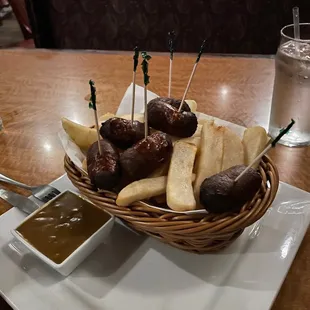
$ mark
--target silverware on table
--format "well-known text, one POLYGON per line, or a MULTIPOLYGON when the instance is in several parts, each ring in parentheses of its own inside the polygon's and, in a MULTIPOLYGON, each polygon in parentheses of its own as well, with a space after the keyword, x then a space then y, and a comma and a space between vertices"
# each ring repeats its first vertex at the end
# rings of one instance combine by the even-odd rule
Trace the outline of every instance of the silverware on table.
POLYGON ((59 191, 55 188, 49 185, 31 186, 29 186, 23 183, 14 180, 5 176, 6 175, 0 174, 0 181, 11 184, 24 189, 31 191, 32 195, 43 202, 47 202, 55 197, 60 194, 60 191, 59 191))
POLYGON ((0 188, 0 197, 14 207, 15 207, 27 214, 30 214, 39 208, 39 205, 37 204, 33 201, 26 197, 10 191, 3 189, 0 188))

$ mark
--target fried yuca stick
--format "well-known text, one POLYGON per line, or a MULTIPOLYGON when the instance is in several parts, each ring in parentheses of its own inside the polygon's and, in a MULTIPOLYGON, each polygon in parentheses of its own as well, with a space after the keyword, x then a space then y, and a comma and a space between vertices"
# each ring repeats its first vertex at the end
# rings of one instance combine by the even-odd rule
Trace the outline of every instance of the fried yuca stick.
POLYGON ((191 136, 193 137, 185 138, 181 139, 174 143, 180 142, 184 142, 195 145, 198 148, 199 147, 201 138, 199 137, 195 137, 191 136))
POLYGON ((194 183, 194 193, 198 204, 199 201, 199 196, 201 183, 208 177, 209 177, 220 172, 222 167, 223 153, 223 139, 224 127, 219 127, 214 124, 214 121, 206 121, 203 125, 201 135, 200 148, 200 152, 196 168, 196 179, 194 183))
POLYGON ((243 165, 244 163, 244 150, 242 142, 240 138, 230 129, 226 127, 224 128, 223 145, 223 159, 221 171, 231 168, 232 166, 239 165, 243 165))
POLYGON ((96 129, 87 127, 80 124, 74 122, 66 118, 62 118, 62 125, 64 130, 75 143, 75 144, 83 150, 87 150, 92 144, 98 140, 97 132, 96 129))
MULTIPOLYGON (((116 200, 116 204, 120 206, 126 206, 136 201, 147 199, 153 197, 157 197, 165 195, 166 198, 167 177, 168 176, 160 176, 162 177, 147 178, 136 181, 131 183, 121 190, 116 200)), ((191 179, 192 183, 195 179, 196 175, 192 174, 191 179)), ((166 201, 165 197, 164 201, 166 201)))
POLYGON ((188 99, 185 100, 185 101, 188 105, 193 113, 196 112, 197 108, 197 104, 196 101, 188 99))
POLYGON ((197 128, 195 132, 191 137, 200 137, 201 135, 202 126, 203 125, 199 124, 198 123, 197 128))
MULTIPOLYGON (((159 204, 167 204, 166 193, 158 196, 153 197, 154 201, 159 204)), ((196 175, 194 174, 192 174, 192 183, 194 182, 196 175)))
POLYGON ((131 183, 121 190, 116 200, 116 204, 120 206, 125 206, 129 205, 134 202, 137 201, 149 198, 163 194, 166 192, 167 176, 160 176, 162 177, 150 178, 142 179, 131 183))
POLYGON ((101 124, 101 123, 106 121, 107 120, 111 118, 116 117, 115 114, 109 113, 110 112, 106 113, 100 116, 99 119, 99 124, 101 124))
POLYGON ((175 143, 169 169, 167 183, 167 203, 169 207, 173 210, 178 211, 188 211, 196 209, 196 201, 194 197, 192 183, 192 174, 197 148, 195 145, 180 141, 175 143))
POLYGON ((87 162, 86 158, 85 158, 82 163, 82 170, 83 168, 86 172, 87 170, 87 162))
MULTIPOLYGON (((254 126, 256 127, 247 128, 244 132, 242 143, 243 143, 245 155, 245 164, 248 165, 262 152, 266 145, 268 141, 268 137, 266 132, 264 128, 259 126, 254 126)), ((252 167, 256 168, 259 164, 259 162, 252 167)))

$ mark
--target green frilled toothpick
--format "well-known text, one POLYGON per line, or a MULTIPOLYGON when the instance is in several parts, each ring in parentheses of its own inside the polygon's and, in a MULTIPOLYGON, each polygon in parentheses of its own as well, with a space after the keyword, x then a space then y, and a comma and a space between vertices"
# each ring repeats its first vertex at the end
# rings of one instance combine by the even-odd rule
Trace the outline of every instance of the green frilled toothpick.
POLYGON ((148 124, 147 105, 147 86, 149 83, 150 76, 148 74, 148 62, 151 58, 151 56, 146 53, 148 52, 141 52, 141 57, 142 55, 143 60, 141 64, 142 69, 144 77, 144 114, 145 132, 145 138, 147 137, 148 133, 148 124))
POLYGON ((170 99, 171 94, 171 90, 172 72, 173 56, 175 49, 175 32, 173 31, 169 32, 168 33, 168 43, 170 55, 169 72, 169 77, 168 92, 168 96, 170 99))
POLYGON ((100 141, 100 136, 98 119, 96 103, 96 92, 95 83, 91 80, 89 80, 89 82, 91 94, 89 105, 89 109, 90 108, 94 110, 94 115, 96 127, 97 132, 98 144, 99 154, 102 155, 102 151, 100 141))
POLYGON ((264 156, 271 148, 275 147, 278 141, 286 134, 287 134, 292 127, 295 123, 295 122, 292 118, 291 121, 289 125, 285 128, 282 128, 279 133, 277 137, 269 142, 264 150, 251 162, 248 166, 234 181, 235 182, 237 182, 248 170, 264 156))
POLYGON ((203 41, 198 54, 192 71, 186 88, 185 92, 184 92, 182 100, 178 110, 180 112, 184 103, 185 99, 192 81, 194 75, 197 67, 200 60, 200 58, 204 50, 206 42, 206 40, 203 41))
POLYGON ((138 63, 139 54, 139 50, 137 46, 134 48, 133 65, 133 78, 132 99, 132 103, 131 116, 131 120, 132 124, 134 120, 135 102, 135 95, 136 77, 136 71, 138 63))

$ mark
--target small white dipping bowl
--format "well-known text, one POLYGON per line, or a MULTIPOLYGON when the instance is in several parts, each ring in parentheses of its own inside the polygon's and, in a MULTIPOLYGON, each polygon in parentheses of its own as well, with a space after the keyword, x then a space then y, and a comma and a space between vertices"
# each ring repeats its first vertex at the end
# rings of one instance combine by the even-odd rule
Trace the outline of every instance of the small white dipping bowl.
POLYGON ((69 190, 67 190, 56 197, 50 201, 28 216, 18 227, 11 231, 12 235, 19 241, 27 247, 32 253, 54 269, 64 276, 68 276, 71 272, 105 240, 109 234, 113 226, 115 217, 108 212, 101 210, 110 216, 110 219, 105 223, 87 239, 66 258, 62 263, 58 264, 46 256, 38 250, 26 240, 23 237, 17 230, 21 225, 33 217, 37 213, 45 208, 52 202, 59 199, 68 192, 69 192, 82 199, 92 204, 92 202, 69 190))

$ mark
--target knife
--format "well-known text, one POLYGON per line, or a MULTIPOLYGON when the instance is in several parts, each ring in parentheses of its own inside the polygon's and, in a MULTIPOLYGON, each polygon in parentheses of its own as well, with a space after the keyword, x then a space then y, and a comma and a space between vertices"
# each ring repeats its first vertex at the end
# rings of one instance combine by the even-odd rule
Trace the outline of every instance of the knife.
POLYGON ((10 191, 3 189, 0 188, 0 197, 14 207, 18 208, 18 209, 27 214, 30 214, 39 208, 39 205, 34 202, 28 198, 26 197, 10 191))

